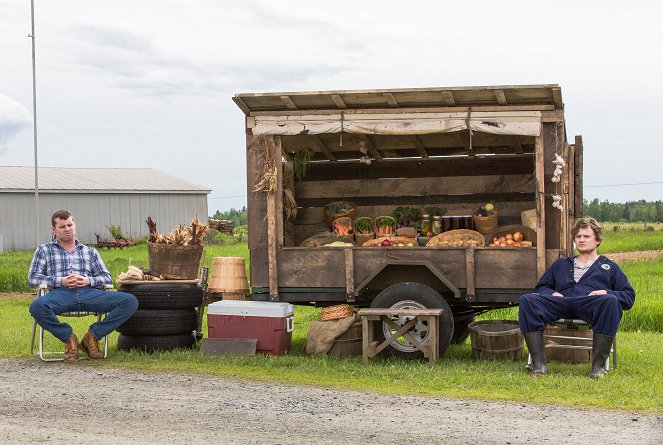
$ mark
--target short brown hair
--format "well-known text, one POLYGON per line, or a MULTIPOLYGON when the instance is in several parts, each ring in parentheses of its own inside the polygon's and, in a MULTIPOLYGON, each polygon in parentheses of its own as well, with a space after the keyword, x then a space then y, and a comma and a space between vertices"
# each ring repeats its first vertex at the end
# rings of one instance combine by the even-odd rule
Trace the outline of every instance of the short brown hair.
POLYGON ((51 218, 52 223, 52 227, 56 227, 56 219, 59 219, 63 221, 69 219, 67 218, 72 217, 72 213, 67 210, 57 210, 52 216, 52 220, 51 218))
POLYGON ((574 239, 580 229, 591 228, 594 233, 595 238, 599 245, 604 239, 602 226, 598 222, 597 220, 592 217, 585 217, 578 220, 574 226, 571 230, 571 235, 574 239))

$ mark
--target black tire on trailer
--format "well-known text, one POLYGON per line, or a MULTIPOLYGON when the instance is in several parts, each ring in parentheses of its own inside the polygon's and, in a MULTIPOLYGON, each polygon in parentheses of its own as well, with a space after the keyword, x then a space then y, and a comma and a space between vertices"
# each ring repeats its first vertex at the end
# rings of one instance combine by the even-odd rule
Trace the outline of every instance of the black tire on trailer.
POLYGON ((140 284, 136 285, 121 285, 118 289, 118 291, 130 293, 136 297, 139 303, 139 309, 181 309, 197 307, 201 305, 203 301, 203 289, 197 284, 140 284))
POLYGON ((127 321, 117 328, 118 333, 129 335, 162 335, 185 334, 192 333, 197 327, 197 313, 195 309, 190 308, 188 309, 164 310, 137 310, 127 321))
POLYGON ((195 334, 189 333, 187 334, 165 335, 146 335, 136 336, 121 334, 118 337, 118 349, 126 351, 136 349, 148 352, 170 350, 178 348, 193 348, 196 343, 195 334))
MULTIPOLYGON (((420 283, 403 282, 391 286, 380 293, 371 303, 371 307, 378 308, 421 309, 427 308, 432 309, 440 308, 445 310, 439 320, 439 355, 443 356, 453 337, 454 328, 453 315, 448 304, 440 294, 430 287, 420 283)), ((381 354, 407 358, 422 358, 424 354, 408 341, 402 338, 393 342, 383 350, 381 354)), ((379 323, 375 331, 375 338, 380 342, 384 341, 391 332, 390 327, 385 323, 379 323)), ((415 326, 414 334, 421 341, 427 341, 428 327, 426 323, 420 322, 415 326)), ((401 326, 411 318, 408 317, 394 319, 395 323, 401 326)))
POLYGON ((472 317, 462 320, 455 320, 454 325, 454 331, 452 339, 452 344, 462 344, 469 337, 470 333, 469 328, 469 324, 475 321, 476 317, 472 317))

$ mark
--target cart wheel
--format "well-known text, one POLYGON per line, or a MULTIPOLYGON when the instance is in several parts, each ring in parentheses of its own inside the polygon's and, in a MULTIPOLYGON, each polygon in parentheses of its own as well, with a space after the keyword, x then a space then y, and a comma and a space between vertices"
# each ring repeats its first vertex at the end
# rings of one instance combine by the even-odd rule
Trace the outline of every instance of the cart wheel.
MULTIPOLYGON (((454 328, 453 315, 448 304, 439 293, 430 287, 419 283, 399 283, 384 290, 372 301, 371 308, 421 309, 445 309, 439 320, 439 354, 441 357, 449 345, 453 336, 454 328)), ((408 358, 423 358, 423 353, 403 337, 399 337, 381 352, 386 355, 408 358)), ((429 330, 426 322, 418 322, 412 334, 424 343, 428 341, 429 330)), ((391 335, 391 328, 385 323, 380 323, 376 329, 375 336, 376 340, 383 341, 391 335)), ((408 317, 397 317, 393 319, 397 325, 401 326, 411 319, 408 317)))

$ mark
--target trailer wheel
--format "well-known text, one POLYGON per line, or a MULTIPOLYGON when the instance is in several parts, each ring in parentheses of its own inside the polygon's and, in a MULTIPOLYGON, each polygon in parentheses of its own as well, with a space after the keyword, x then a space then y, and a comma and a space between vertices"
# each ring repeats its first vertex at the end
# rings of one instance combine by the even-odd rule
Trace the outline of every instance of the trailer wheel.
MULTIPOLYGON (((371 307, 378 308, 417 309, 432 309, 441 308, 445 310, 439 320, 439 353, 441 357, 449 345, 453 336, 454 328, 453 315, 448 304, 439 293, 430 287, 419 283, 398 283, 384 290, 373 300, 371 307)), ((407 340, 401 336, 381 352, 386 355, 408 358, 423 358, 423 353, 407 340)), ((413 334, 423 342, 427 342, 429 333, 428 324, 420 321, 415 327, 413 334)), ((381 342, 390 336, 392 331, 386 323, 382 323, 377 326, 375 333, 376 339, 381 342)), ((408 317, 395 317, 394 321, 397 325, 401 326, 411 319, 408 317)))

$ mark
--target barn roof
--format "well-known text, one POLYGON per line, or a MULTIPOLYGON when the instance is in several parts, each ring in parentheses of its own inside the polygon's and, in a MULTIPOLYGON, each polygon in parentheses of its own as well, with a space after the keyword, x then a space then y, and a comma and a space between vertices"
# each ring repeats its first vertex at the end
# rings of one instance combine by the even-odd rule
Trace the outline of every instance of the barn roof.
MULTIPOLYGON (((201 186, 172 176, 155 169, 147 168, 75 168, 39 167, 39 190, 45 192, 131 193, 209 193, 210 189, 201 186)), ((34 167, 18 166, 0 166, 0 192, 34 191, 34 167)))

